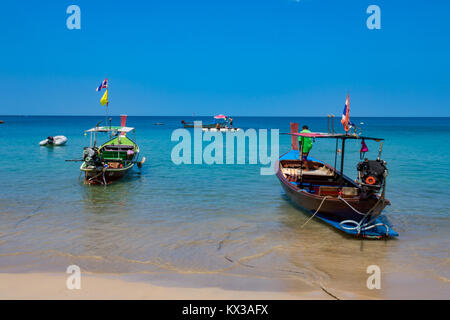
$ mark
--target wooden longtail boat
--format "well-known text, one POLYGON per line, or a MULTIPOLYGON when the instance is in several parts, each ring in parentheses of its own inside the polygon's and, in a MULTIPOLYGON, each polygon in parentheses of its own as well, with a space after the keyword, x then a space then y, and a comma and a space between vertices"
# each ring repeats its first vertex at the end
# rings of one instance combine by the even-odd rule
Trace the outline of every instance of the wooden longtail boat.
POLYGON ((320 219, 336 228, 349 234, 367 238, 375 238, 394 237, 399 235, 390 226, 386 218, 380 215, 384 208, 391 203, 385 197, 385 188, 387 172, 386 163, 380 159, 382 147, 381 143, 378 160, 364 160, 358 164, 358 179, 354 181, 343 174, 345 142, 350 139, 382 141, 384 139, 378 138, 366 137, 355 134, 315 133, 298 133, 298 124, 291 123, 292 151, 281 156, 277 165, 276 173, 286 194, 294 203, 320 219), (305 159, 301 158, 297 141, 298 137, 321 138, 329 138, 336 139, 336 153, 335 157, 337 161, 338 145, 337 141, 341 140, 341 167, 340 171, 328 164, 309 156, 305 159))
POLYGON ((135 128, 125 127, 126 120, 126 116, 122 116, 122 126, 118 127, 108 126, 110 127, 101 127, 97 126, 85 132, 91 134, 91 142, 90 146, 84 148, 82 164, 79 169, 85 174, 84 181, 87 184, 101 184, 106 185, 111 183, 124 177, 137 163, 140 168, 145 161, 145 157, 140 161, 135 161, 138 159, 140 150, 138 145, 126 135, 131 132, 135 132, 135 128), (104 133, 109 134, 109 140, 98 147, 97 146, 97 137, 98 133, 104 133))

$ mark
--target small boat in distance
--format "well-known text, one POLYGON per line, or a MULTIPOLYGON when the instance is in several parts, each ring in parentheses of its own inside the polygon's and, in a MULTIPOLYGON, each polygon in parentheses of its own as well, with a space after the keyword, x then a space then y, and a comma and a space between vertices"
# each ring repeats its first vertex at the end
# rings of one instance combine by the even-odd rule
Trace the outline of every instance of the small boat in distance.
POLYGON ((298 123, 291 123, 291 151, 281 156, 276 168, 276 174, 284 190, 293 203, 304 209, 314 217, 318 218, 328 224, 348 234, 360 237, 377 239, 398 236, 398 233, 393 230, 385 217, 381 215, 383 209, 391 203, 385 197, 385 188, 388 171, 385 162, 381 159, 382 141, 380 146, 378 158, 374 160, 365 159, 357 165, 358 179, 355 181, 343 174, 345 147, 346 140, 360 140, 365 147, 365 140, 381 141, 384 139, 361 136, 354 133, 340 134, 334 133, 298 133, 298 123), (299 148, 298 137, 304 137, 318 139, 336 139, 335 162, 334 167, 310 156, 305 159, 299 155, 303 153, 299 148), (337 155, 341 151, 341 168, 339 172, 336 168, 337 155), (338 140, 342 141, 341 150, 338 149, 338 140))
POLYGON ((183 120, 180 122, 182 123, 184 128, 192 128, 213 129, 229 129, 233 128, 233 119, 222 114, 214 116, 214 121, 213 123, 197 125, 195 122, 187 122, 183 120))
POLYGON ((1 120, 0 119, 0 124, 3 124, 5 122, 1 120))
POLYGON ((68 140, 65 136, 59 135, 57 136, 49 136, 48 138, 41 141, 39 142, 40 146, 50 146, 48 147, 57 146, 61 146, 65 145, 68 140))
POLYGON ((182 123, 184 128, 205 128, 209 129, 212 128, 216 128, 217 126, 221 127, 225 127, 225 124, 218 123, 214 123, 204 124, 198 125, 193 122, 187 122, 183 120, 180 122, 182 123))

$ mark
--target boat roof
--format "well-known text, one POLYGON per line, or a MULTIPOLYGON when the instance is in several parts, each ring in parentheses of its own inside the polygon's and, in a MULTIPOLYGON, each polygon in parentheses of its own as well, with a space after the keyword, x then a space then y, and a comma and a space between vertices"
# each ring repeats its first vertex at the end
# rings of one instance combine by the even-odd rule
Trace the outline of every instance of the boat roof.
POLYGON ((305 133, 282 133, 285 134, 297 136, 315 138, 326 138, 347 139, 362 139, 380 141, 385 140, 382 138, 371 137, 356 135, 358 134, 338 134, 336 133, 332 134, 328 133, 312 132, 308 133, 304 132, 305 133))
POLYGON ((132 131, 136 129, 131 127, 112 126, 105 126, 99 127, 100 126, 96 127, 86 130, 86 132, 109 132, 114 131, 127 133, 132 131))

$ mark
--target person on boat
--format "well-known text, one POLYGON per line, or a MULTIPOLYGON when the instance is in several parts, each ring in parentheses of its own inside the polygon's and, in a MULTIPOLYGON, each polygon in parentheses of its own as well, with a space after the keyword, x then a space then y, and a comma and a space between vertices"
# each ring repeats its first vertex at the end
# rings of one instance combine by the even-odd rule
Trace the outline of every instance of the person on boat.
MULTIPOLYGON (((302 160, 305 166, 306 170, 309 170, 309 166, 308 163, 307 158, 311 149, 312 149, 312 139, 309 137, 298 136, 299 146, 299 148, 302 152, 302 160)), ((307 125, 303 125, 301 133, 311 133, 307 125)))
POLYGON ((233 124, 233 120, 230 116, 229 119, 230 128, 231 128, 233 124))

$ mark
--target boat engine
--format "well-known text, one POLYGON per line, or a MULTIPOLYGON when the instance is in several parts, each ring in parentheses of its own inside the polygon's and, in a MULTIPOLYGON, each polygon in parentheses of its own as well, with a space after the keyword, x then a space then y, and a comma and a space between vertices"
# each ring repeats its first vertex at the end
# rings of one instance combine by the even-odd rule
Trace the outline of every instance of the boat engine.
POLYGON ((98 148, 94 147, 92 147, 94 148, 88 147, 84 149, 83 155, 83 159, 89 167, 90 166, 96 166, 94 167, 102 166, 101 160, 99 159, 98 154, 98 148))
POLYGON ((388 171, 386 167, 386 162, 380 159, 374 160, 369 160, 366 158, 363 162, 358 163, 357 167, 359 179, 361 183, 362 188, 362 192, 368 195, 370 194, 379 192, 384 183, 384 181, 388 174, 388 171))

